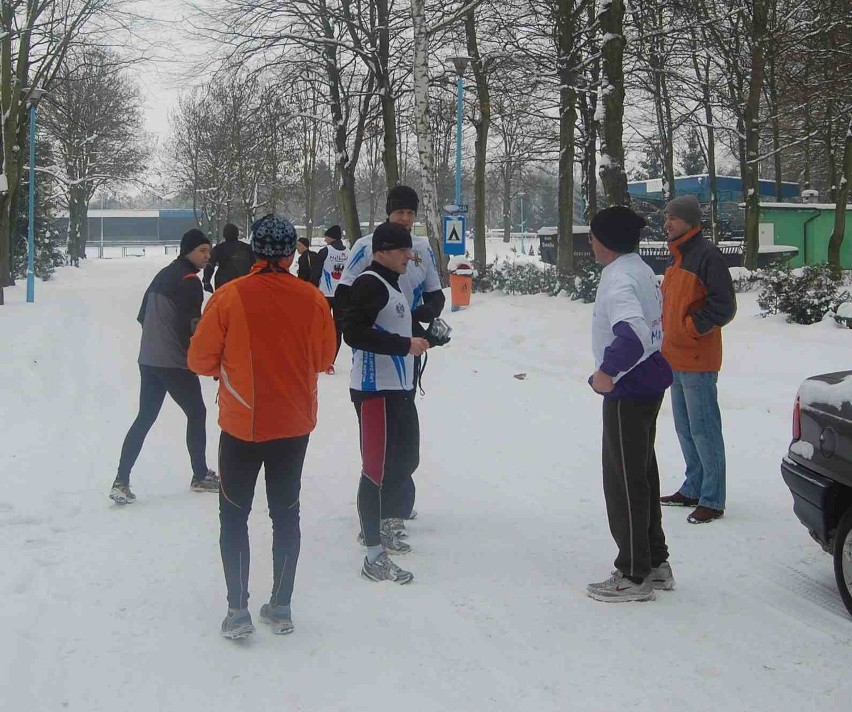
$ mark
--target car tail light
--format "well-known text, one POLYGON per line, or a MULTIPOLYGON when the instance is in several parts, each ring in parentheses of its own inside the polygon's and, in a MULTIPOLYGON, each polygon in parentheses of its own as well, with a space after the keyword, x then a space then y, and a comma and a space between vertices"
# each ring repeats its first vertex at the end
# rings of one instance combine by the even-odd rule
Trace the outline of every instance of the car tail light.
POLYGON ((801 418, 800 399, 797 394, 793 410, 793 415, 792 434, 793 440, 799 440, 801 437, 801 418))

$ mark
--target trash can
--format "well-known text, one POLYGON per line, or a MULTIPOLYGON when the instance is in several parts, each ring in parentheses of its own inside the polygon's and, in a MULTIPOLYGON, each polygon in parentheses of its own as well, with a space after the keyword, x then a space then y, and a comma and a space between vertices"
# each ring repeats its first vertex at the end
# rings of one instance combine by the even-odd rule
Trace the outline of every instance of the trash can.
POLYGON ((451 299, 451 311, 458 311, 469 306, 472 289, 472 282, 474 271, 471 264, 456 258, 450 261, 448 268, 450 275, 451 299))

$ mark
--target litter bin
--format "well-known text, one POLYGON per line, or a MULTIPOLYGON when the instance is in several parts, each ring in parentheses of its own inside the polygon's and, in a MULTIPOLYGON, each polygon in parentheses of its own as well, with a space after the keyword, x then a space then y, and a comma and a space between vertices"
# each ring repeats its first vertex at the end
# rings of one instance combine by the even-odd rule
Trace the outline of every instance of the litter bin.
POLYGON ((451 311, 458 311, 469 306, 472 289, 472 282, 474 271, 470 263, 454 258, 448 265, 448 269, 450 273, 451 301, 451 311))

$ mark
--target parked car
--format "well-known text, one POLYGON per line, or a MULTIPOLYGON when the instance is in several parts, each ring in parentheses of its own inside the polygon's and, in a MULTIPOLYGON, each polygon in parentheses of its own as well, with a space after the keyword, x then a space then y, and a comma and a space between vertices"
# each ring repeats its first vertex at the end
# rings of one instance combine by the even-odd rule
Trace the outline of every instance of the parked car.
POLYGON ((836 581, 842 600, 852 615, 852 370, 811 377, 802 383, 798 392, 793 413, 793 439, 781 466, 782 475, 792 494, 794 513, 824 550, 833 555, 836 581))

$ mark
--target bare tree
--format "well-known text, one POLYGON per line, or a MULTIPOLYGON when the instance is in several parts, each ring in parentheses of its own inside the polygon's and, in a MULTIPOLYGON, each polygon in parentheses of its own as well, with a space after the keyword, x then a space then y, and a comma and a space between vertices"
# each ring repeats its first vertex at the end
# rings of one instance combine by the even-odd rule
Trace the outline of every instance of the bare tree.
POLYGON ((79 260, 86 257, 86 243, 88 239, 88 206, 96 190, 116 188, 134 179, 144 171, 149 148, 143 132, 142 99, 140 88, 127 74, 124 60, 114 53, 96 48, 74 47, 57 76, 57 84, 45 106, 43 124, 46 132, 54 143, 59 164, 52 169, 53 176, 65 187, 69 214, 68 233, 68 256, 73 265, 79 266, 79 260))
POLYGON ((96 16, 105 22, 107 13, 118 4, 116 0, 33 0, 29 2, 5 0, 0 5, 0 118, 2 149, 2 172, 6 176, 8 191, 0 195, 0 305, 4 304, 3 287, 11 285, 10 262, 10 236, 15 233, 18 193, 26 156, 28 88, 52 89, 58 72, 69 49, 96 16))

